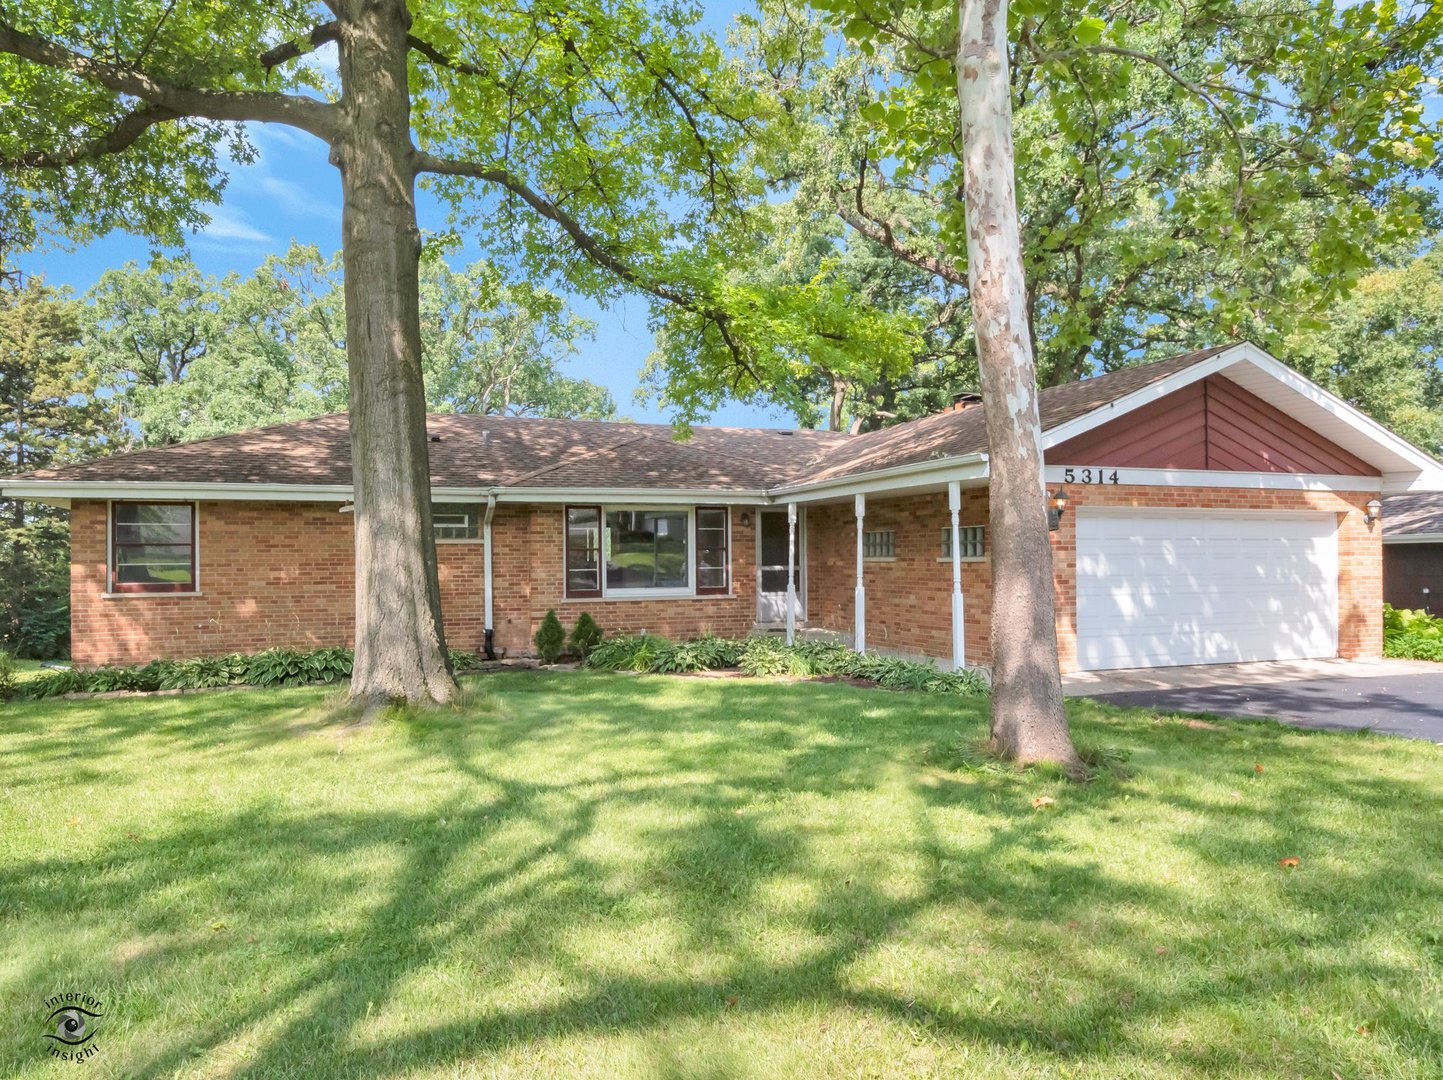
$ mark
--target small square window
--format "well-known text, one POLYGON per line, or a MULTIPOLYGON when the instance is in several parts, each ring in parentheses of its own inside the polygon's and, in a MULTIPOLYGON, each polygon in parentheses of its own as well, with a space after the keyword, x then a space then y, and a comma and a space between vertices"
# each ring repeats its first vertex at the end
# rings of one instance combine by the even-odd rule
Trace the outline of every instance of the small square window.
POLYGON ((865 559, 890 559, 895 558, 895 530, 880 530, 878 531, 863 531, 863 555, 865 559))
POLYGON ((433 504, 432 517, 434 538, 438 541, 461 541, 474 540, 479 539, 482 515, 482 509, 479 505, 463 504, 433 504))
MULTIPOLYGON (((960 559, 964 561, 982 559, 986 556, 985 539, 985 526, 964 526, 959 529, 960 559)), ((950 559, 952 555, 952 531, 949 525, 941 530, 941 558, 950 559)))

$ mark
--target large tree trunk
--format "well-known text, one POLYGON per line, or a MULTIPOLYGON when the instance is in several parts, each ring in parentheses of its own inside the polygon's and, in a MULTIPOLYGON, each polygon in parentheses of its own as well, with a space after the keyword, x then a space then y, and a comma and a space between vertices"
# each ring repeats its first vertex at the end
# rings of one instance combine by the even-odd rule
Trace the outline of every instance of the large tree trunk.
POLYGON ((991 626, 993 669, 991 740, 995 752, 1022 763, 1057 762, 1074 772, 1082 768, 1068 731, 1060 679, 1035 364, 1030 339, 1015 184, 1007 42, 1007 0, 958 0, 960 35, 957 69, 965 186, 969 281, 989 444, 993 604, 991 626))
POLYGON ((355 499, 356 647, 350 697, 370 708, 388 702, 445 703, 458 692, 444 640, 431 512, 428 449, 421 356, 418 277, 420 241, 415 212, 406 40, 410 17, 404 0, 356 0, 341 10, 340 73, 348 112, 331 152, 342 178, 344 283, 350 387, 349 419, 355 499))

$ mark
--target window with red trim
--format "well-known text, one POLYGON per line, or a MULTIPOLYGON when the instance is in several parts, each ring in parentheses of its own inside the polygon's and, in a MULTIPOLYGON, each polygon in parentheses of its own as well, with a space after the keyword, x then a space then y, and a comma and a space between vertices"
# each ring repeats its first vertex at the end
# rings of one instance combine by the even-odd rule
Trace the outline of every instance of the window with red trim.
POLYGON ((195 506, 191 503, 158 503, 118 502, 112 504, 112 526, 109 576, 111 592, 192 592, 197 590, 195 506))
POLYGON ((602 595, 601 571, 602 539, 602 519, 600 506, 567 506, 566 512, 565 559, 565 589, 567 597, 598 597, 602 595))
POLYGON ((725 594, 729 588, 729 531, 728 510, 724 507, 697 507, 695 514, 696 542, 696 594, 725 594))

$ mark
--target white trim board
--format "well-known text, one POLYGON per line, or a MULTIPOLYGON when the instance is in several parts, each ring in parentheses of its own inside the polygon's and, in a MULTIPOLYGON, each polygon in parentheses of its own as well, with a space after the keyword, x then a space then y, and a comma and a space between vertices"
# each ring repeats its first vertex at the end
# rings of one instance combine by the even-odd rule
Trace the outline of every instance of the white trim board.
POLYGON ((1403 534, 1389 537, 1386 532, 1386 519, 1385 521, 1385 532, 1383 538, 1383 543, 1396 545, 1407 544, 1443 544, 1443 533, 1403 534))
POLYGON ((1247 472, 1213 470, 1180 470, 1078 465, 1074 466, 1047 466, 1044 471, 1047 484, 1071 485, 1081 489, 1105 489, 1118 486, 1198 487, 1263 490, 1304 490, 1372 493, 1382 490, 1382 477, 1368 477, 1316 474, 1247 472), (1077 474, 1088 468, 1095 473, 1119 475, 1118 484, 1086 482, 1077 479, 1077 474), (1067 478, 1068 471, 1074 474, 1072 479, 1067 478))

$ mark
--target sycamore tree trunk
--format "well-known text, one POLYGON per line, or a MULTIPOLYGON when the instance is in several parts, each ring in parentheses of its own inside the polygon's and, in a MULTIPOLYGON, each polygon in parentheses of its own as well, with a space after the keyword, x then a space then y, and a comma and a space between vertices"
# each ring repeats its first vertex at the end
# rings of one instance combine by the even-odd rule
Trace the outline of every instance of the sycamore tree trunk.
POLYGON ((994 752, 1021 763, 1055 762, 1076 773, 1082 767, 1068 732, 1060 678, 1035 363, 1031 347, 1015 185, 1005 0, 958 0, 960 35, 957 71, 963 157, 969 279, 990 456, 990 522, 993 578, 991 740, 994 752))
POLYGON ((370 709, 387 702, 446 703, 458 692, 444 640, 431 509, 419 312, 419 231, 416 220, 407 69, 409 14, 404 0, 355 0, 342 8, 339 48, 340 73, 347 109, 330 154, 342 177, 344 285, 350 389, 350 428, 355 511, 356 647, 350 697, 370 709))

